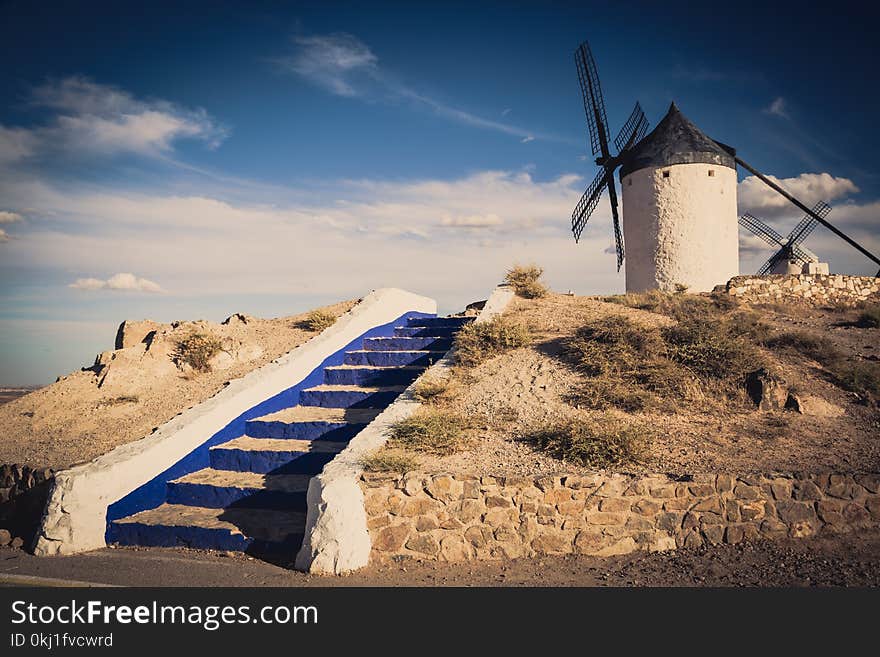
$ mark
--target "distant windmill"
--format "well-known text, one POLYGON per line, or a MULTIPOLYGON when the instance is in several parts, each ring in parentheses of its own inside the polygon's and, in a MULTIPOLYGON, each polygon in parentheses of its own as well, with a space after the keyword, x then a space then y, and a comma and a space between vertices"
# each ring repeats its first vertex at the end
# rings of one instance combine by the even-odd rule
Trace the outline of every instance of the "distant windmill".
MULTIPOLYGON (((762 266, 758 271, 757 275, 765 275, 771 273, 784 273, 779 268, 790 262, 796 263, 802 267, 812 262, 818 262, 818 258, 801 244, 819 223, 811 214, 806 214, 785 239, 771 227, 751 214, 747 213, 740 217, 739 224, 771 245, 779 248, 762 266)), ((812 209, 812 213, 824 218, 830 213, 831 207, 823 201, 819 201, 812 209)))
POLYGON ((591 151, 594 156, 598 155, 595 161, 602 169, 584 193, 572 214, 572 230, 577 243, 603 192, 607 187, 611 206, 618 272, 624 260, 624 245, 621 233, 618 211, 618 200, 613 175, 615 169, 628 149, 642 138, 647 130, 648 122, 638 102, 614 141, 617 155, 612 155, 609 144, 610 139, 604 101, 598 76, 598 72, 588 44, 584 41, 574 54, 589 131, 591 151))
POLYGON ((683 285, 694 292, 709 291, 738 274, 738 221, 736 204, 738 164, 807 214, 786 240, 750 214, 739 222, 781 250, 763 268, 769 271, 786 258, 815 260, 800 242, 820 223, 879 266, 880 259, 824 219, 830 209, 824 203, 812 210, 772 180, 741 159, 734 148, 711 139, 671 104, 667 113, 654 130, 645 136, 648 123, 638 102, 614 142, 616 154, 611 152, 605 107, 596 66, 589 46, 585 41, 574 53, 588 126, 591 151, 602 168, 572 212, 571 230, 577 242, 606 187, 612 212, 618 271, 624 262, 624 237, 626 241, 626 291, 633 292, 655 289, 673 291, 683 285), (618 197, 613 175, 618 166, 623 199, 623 231, 618 213, 618 197))

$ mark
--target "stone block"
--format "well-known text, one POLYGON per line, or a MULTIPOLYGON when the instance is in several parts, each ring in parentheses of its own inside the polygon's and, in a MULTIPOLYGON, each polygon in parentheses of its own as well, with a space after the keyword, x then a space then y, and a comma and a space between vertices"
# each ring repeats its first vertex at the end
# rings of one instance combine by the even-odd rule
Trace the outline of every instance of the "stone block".
POLYGON ((561 515, 572 517, 579 517, 583 515, 585 508, 585 502, 582 500, 569 500, 558 504, 558 510, 561 515))
POLYGON ((814 482, 807 480, 803 480, 796 482, 793 493, 794 499, 801 501, 815 501, 822 500, 824 497, 820 489, 814 482))
POLYGON ((624 498, 604 498, 600 501, 599 508, 600 511, 615 512, 622 512, 629 511, 632 504, 631 500, 624 498))
POLYGON ((680 530, 683 518, 683 513, 679 512, 662 512, 657 515, 655 520, 657 528, 672 534, 676 533, 680 530))
POLYGON ((511 500, 506 498, 499 495, 487 495, 485 501, 487 508, 509 508, 514 506, 511 500))
POLYGON ((597 511, 586 512, 585 517, 588 523, 594 525, 623 525, 626 520, 626 514, 622 513, 617 513, 597 511))
POLYGON ((424 488, 430 496, 437 500, 446 502, 461 498, 463 494, 463 483, 456 480, 451 475, 440 475, 434 477, 424 488))
POLYGON ((427 516, 420 516, 415 519, 414 526, 417 532, 421 532, 430 531, 439 528, 439 523, 435 517, 425 515, 427 516))
POLYGON ((400 550, 403 546, 406 539, 410 532, 410 527, 407 525, 396 525, 392 526, 387 526, 379 530, 376 534, 372 544, 374 549, 384 552, 394 552, 400 550))
POLYGON ((472 546, 466 539, 459 535, 454 534, 450 534, 443 537, 440 542, 440 550, 439 559, 450 562, 464 561, 472 559, 474 554, 472 546))
POLYGON ((544 527, 532 541, 531 546, 534 551, 539 554, 563 554, 572 552, 572 533, 559 529, 544 527))
POLYGON ((642 498, 631 507, 633 512, 643 516, 652 516, 661 510, 661 505, 659 502, 646 498, 642 498))
POLYGON ((815 523, 817 519, 816 513, 812 505, 803 502, 791 501, 778 501, 776 505, 778 516, 782 521, 791 526, 792 524, 805 521, 815 523))
POLYGON ((418 534, 408 539, 404 545, 407 549, 430 556, 434 556, 438 554, 440 550, 440 546, 437 540, 431 534, 418 534))

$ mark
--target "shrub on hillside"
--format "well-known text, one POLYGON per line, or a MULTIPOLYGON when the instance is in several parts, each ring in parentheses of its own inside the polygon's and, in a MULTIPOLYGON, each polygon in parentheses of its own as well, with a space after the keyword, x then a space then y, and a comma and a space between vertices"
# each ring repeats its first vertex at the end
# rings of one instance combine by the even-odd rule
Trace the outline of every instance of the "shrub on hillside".
POLYGON ((209 334, 193 332, 177 341, 174 357, 176 361, 185 363, 190 366, 194 371, 207 372, 211 370, 210 361, 214 356, 222 350, 222 344, 219 339, 209 334))
POLYGON ((863 328, 880 328, 880 305, 874 305, 870 306, 867 306, 858 316, 855 322, 856 326, 863 328))
POLYGON ((415 469, 419 466, 419 461, 414 456, 401 451, 397 451, 388 449, 381 449, 373 454, 369 455, 362 460, 361 464, 365 471, 370 472, 393 472, 402 475, 415 469))
POLYGON ((467 427, 465 421, 458 415, 448 412, 429 408, 419 410, 411 416, 392 425, 390 431, 392 445, 423 452, 440 455, 450 454, 460 450, 464 444, 463 430, 467 427))
POLYGON ((544 297, 548 294, 548 290, 539 280, 543 273, 543 269, 535 265, 524 266, 516 265, 506 273, 505 282, 512 287, 517 295, 526 298, 531 299, 544 297))
POLYGON ((474 366, 493 356, 530 344, 531 338, 526 328, 522 325, 514 322, 502 315, 498 315, 489 321, 480 323, 474 322, 463 327, 456 335, 454 343, 455 352, 455 359, 458 364, 466 366, 474 366))
POLYGON ((334 324, 337 318, 333 313, 323 310, 318 309, 310 312, 305 319, 300 322, 300 327, 306 330, 316 332, 320 332, 334 324))
POLYGON ((616 418, 607 416, 600 419, 587 419, 577 418, 536 430, 528 434, 526 438, 534 440, 539 448, 558 458, 591 468, 604 468, 619 464, 637 462, 643 452, 650 434, 643 426, 625 423, 616 418))
POLYGON ((446 377, 427 375, 420 378, 416 383, 413 389, 413 397, 418 401, 424 403, 432 403, 450 395, 454 387, 451 377, 446 377))

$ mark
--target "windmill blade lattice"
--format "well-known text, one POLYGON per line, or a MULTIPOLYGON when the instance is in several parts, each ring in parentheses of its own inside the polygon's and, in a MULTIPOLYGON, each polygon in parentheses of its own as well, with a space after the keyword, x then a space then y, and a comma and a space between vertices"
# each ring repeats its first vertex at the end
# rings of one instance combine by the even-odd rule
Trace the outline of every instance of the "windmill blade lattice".
POLYGON ((584 41, 575 52, 575 61, 583 98, 584 107, 587 118, 592 154, 606 156, 610 154, 602 152, 602 143, 607 144, 609 139, 605 107, 600 85, 597 68, 588 44, 584 41))
POLYGON ((648 126, 648 122, 642 109, 638 101, 632 113, 614 141, 618 153, 621 153, 638 141, 645 135, 648 126))
POLYGON ((576 242, 578 242, 589 218, 597 205, 606 186, 606 172, 603 167, 596 177, 584 193, 575 208, 572 215, 572 230, 576 242))

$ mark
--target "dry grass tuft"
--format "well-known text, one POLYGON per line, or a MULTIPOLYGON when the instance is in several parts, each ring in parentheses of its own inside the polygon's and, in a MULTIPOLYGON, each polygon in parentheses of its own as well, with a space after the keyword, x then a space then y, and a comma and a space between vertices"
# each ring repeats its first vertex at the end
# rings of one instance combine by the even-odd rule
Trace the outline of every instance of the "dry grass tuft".
POLYGON ((498 315, 488 322, 468 324, 457 333, 454 342, 456 363, 468 367, 474 366, 493 356, 521 347, 531 344, 531 338, 526 327, 502 315, 498 315))
POLYGON ((805 331, 790 331, 773 336, 763 340, 764 346, 775 351, 785 351, 798 353, 824 365, 832 363, 841 357, 841 353, 832 341, 824 336, 818 335, 805 331))
POLYGON ((119 396, 100 401, 99 406, 115 406, 127 404, 137 404, 140 400, 137 395, 122 395, 124 396, 119 396))
POLYGON ((222 350, 222 344, 220 340, 208 333, 191 333, 177 341, 174 357, 176 361, 185 363, 198 372, 207 372, 211 371, 210 360, 222 350))
POLYGON ((449 398, 454 392, 456 386, 451 377, 446 377, 427 375, 420 378, 416 383, 413 389, 413 397, 418 401, 422 403, 434 403, 449 398))
POLYGON ((336 323, 337 318, 334 314, 327 311, 318 309, 312 311, 299 323, 299 327, 305 330, 316 332, 320 332, 336 323))
POLYGON ((740 389, 746 373, 760 367, 764 360, 752 337, 766 330, 764 325, 751 314, 739 312, 709 311, 706 306, 697 311, 685 304, 682 319, 675 325, 659 328, 641 325, 623 316, 606 316, 581 328, 563 344, 562 356, 589 377, 571 399, 577 404, 596 410, 616 408, 629 412, 648 411, 675 412, 677 402, 708 403, 721 400, 727 402, 742 398, 740 389))
POLYGON ((515 265, 511 269, 507 271, 505 278, 505 282, 512 287, 517 295, 525 298, 532 299, 545 297, 549 291, 539 280, 545 270, 535 265, 524 266, 520 265, 515 265))
POLYGON ((384 448, 364 458, 360 463, 366 472, 392 472, 403 475, 418 468, 420 463, 416 457, 403 451, 384 448))
POLYGON ((463 418, 451 412, 428 408, 422 408, 411 416, 394 424, 390 429, 391 437, 390 443, 395 446, 436 455, 444 455, 451 454, 463 449, 465 443, 463 432, 467 425, 463 418))
POLYGON ((880 305, 871 305, 864 308, 855 321, 855 325, 862 328, 880 328, 880 305))
POLYGON ((605 417, 592 419, 577 418, 532 431, 525 437, 536 442, 539 448, 558 458, 591 468, 606 468, 614 465, 637 462, 644 452, 650 433, 644 426, 626 423, 615 417, 605 417))

